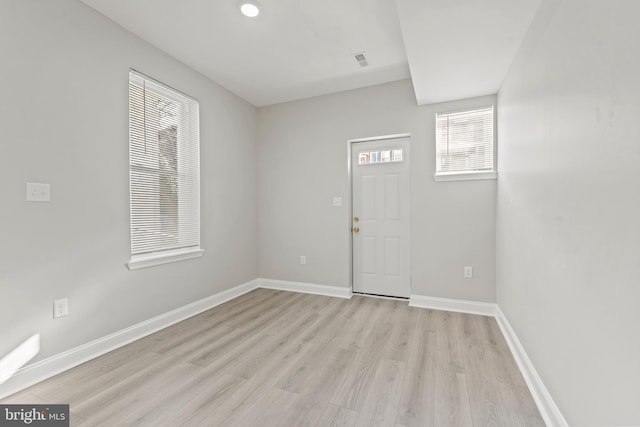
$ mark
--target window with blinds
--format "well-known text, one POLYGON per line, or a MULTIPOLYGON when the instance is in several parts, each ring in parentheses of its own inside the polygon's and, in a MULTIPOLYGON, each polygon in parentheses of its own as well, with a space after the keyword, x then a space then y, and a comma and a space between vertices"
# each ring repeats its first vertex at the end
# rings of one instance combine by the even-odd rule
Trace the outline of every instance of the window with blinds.
POLYGON ((495 178, 494 145, 494 106, 484 108, 455 112, 436 114, 436 178, 454 175, 482 175, 486 178, 495 178))
POLYGON ((199 105, 197 101, 141 74, 131 71, 129 75, 129 142, 131 259, 128 265, 130 270, 203 255, 200 245, 199 179, 199 105))

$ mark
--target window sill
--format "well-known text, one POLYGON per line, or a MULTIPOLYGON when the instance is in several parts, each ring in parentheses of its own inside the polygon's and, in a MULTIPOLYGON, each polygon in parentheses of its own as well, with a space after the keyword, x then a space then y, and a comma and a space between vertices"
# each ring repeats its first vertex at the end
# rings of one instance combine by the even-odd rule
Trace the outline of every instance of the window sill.
POLYGON ((132 256, 129 262, 126 264, 129 270, 135 270, 179 261, 201 257, 205 251, 200 248, 191 248, 187 249, 183 249, 142 255, 132 256))
POLYGON ((456 181, 479 180, 496 180, 498 175, 494 170, 493 172, 471 172, 461 173, 439 174, 435 174, 433 179, 437 182, 456 181))

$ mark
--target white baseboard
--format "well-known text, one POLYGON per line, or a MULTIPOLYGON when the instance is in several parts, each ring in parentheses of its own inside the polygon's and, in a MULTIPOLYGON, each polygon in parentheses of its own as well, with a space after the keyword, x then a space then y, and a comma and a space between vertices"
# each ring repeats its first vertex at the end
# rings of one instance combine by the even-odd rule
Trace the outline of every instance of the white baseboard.
POLYGON ((497 306, 496 316, 496 320, 523 376, 534 399, 543 419, 548 427, 568 427, 567 423, 538 374, 512 327, 502 311, 497 306))
POLYGON ((82 345, 26 366, 16 372, 14 376, 0 387, 0 399, 8 396, 69 369, 158 331, 237 297, 257 288, 258 284, 257 280, 253 280, 176 309, 82 345))
POLYGON ((257 279, 258 287, 262 288, 280 290, 298 292, 350 299, 352 296, 352 292, 351 288, 345 287, 340 287, 287 281, 260 278, 257 279))
POLYGON ((456 312, 488 316, 495 316, 497 312, 497 304, 481 302, 462 300, 432 297, 417 295, 410 295, 409 306, 456 312))
MULTIPOLYGON (((258 288, 265 288, 329 296, 350 299, 352 295, 351 288, 267 279, 256 279, 179 308, 61 353, 22 368, 10 379, 0 386, 0 399, 8 396, 69 369, 200 313, 258 288)), ((502 332, 547 426, 552 427, 567 427, 568 425, 535 369, 511 326, 497 304, 414 295, 410 296, 409 306, 482 315, 495 317, 502 332)))

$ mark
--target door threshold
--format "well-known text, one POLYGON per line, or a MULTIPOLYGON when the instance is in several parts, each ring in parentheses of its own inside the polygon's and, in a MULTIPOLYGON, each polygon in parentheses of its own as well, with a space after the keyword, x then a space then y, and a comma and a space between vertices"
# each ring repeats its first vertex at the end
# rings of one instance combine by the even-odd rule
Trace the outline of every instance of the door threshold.
POLYGON ((353 294, 362 296, 376 298, 393 300, 408 301, 410 297, 401 297, 384 295, 367 293, 359 292, 355 292, 354 290, 353 294))

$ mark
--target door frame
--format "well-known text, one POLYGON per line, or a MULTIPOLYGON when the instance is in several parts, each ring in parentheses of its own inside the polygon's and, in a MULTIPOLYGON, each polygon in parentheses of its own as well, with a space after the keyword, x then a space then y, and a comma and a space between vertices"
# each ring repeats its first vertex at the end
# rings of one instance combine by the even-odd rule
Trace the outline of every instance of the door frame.
MULTIPOLYGON (((349 257, 349 287, 353 295, 354 276, 353 265, 353 237, 352 232, 353 204, 353 182, 352 159, 352 148, 354 144, 366 142, 385 140, 390 140, 402 138, 411 138, 411 133, 401 133, 399 134, 395 134, 378 136, 352 139, 347 140, 347 158, 348 180, 348 187, 349 187, 347 204, 348 202, 348 216, 347 220, 349 237, 348 251, 349 257)), ((411 273, 410 275, 410 287, 411 285, 411 273)), ((388 297, 392 299, 396 297, 388 297)))

